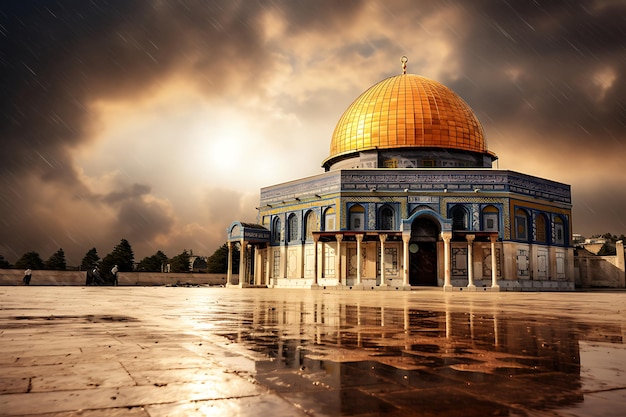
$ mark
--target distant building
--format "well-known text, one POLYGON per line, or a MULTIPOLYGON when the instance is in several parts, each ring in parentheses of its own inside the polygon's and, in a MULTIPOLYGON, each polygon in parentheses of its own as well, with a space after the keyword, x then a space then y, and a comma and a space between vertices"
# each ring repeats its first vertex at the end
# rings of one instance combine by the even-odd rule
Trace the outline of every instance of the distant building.
MULTIPOLYGON (((488 150, 482 125, 469 106, 451 90, 438 82, 416 75, 403 73, 375 84, 358 97, 341 116, 330 141, 330 154, 322 163, 324 173, 261 189, 257 225, 234 221, 227 231, 229 249, 236 243, 241 247, 239 286, 257 285, 271 287, 404 290, 419 286, 437 286, 447 290, 574 290, 574 251, 572 246, 571 193, 569 185, 517 172, 491 168, 496 155, 488 150)), ((511 141, 511 147, 524 147, 525 143, 511 141)), ((228 285, 235 284, 230 267, 228 285)))

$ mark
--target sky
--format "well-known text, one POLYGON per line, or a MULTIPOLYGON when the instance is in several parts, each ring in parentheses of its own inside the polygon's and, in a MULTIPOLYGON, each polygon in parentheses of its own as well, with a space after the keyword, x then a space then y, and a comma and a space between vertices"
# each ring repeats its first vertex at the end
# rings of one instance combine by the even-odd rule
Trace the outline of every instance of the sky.
POLYGON ((431 78, 451 88, 469 104, 485 127, 488 148, 500 157, 496 166, 572 185, 574 232, 588 236, 605 233, 626 234, 626 2, 622 0, 550 1, 450 0, 319 1, 83 0, 36 1, 24 0, 0 2, 0 254, 13 263, 26 252, 35 251, 45 260, 62 247, 69 265, 79 265, 86 252, 94 246, 102 258, 123 239, 129 240, 137 261, 162 249, 170 258, 186 250, 208 256, 226 241, 226 230, 233 220, 255 222, 260 188, 324 172, 320 164, 328 156, 332 131, 344 111, 359 94, 385 78, 402 73, 400 57, 408 56, 407 72, 431 78))

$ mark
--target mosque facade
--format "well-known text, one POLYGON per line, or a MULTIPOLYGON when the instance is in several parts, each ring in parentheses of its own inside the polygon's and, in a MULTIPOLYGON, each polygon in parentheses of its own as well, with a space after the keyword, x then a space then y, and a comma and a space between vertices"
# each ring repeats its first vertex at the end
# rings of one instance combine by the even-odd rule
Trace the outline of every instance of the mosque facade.
POLYGON ((236 244, 241 252, 237 283, 229 261, 226 285, 299 288, 328 288, 352 290, 407 290, 421 286, 441 287, 445 290, 485 291, 553 291, 574 290, 574 250, 572 245, 571 192, 569 185, 517 172, 492 168, 497 156, 488 149, 482 125, 467 103, 451 90, 437 81, 406 72, 406 61, 403 57, 403 74, 383 80, 368 89, 353 102, 339 119, 330 142, 329 156, 322 162, 323 174, 261 188, 257 224, 234 221, 227 230, 229 259, 236 244))

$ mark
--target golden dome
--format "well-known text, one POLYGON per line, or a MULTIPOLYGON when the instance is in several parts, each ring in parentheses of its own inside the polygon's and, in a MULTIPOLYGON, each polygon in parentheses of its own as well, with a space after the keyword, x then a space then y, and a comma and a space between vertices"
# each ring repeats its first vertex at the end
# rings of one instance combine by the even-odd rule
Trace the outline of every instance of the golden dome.
POLYGON ((340 119, 333 133, 330 148, 330 156, 324 161, 323 166, 330 165, 336 158, 360 151, 376 149, 417 148, 442 148, 473 152, 495 156, 487 150, 483 129, 479 121, 467 103, 451 90, 442 84, 427 78, 411 74, 402 74, 384 80, 376 84, 363 93, 349 106, 340 119))

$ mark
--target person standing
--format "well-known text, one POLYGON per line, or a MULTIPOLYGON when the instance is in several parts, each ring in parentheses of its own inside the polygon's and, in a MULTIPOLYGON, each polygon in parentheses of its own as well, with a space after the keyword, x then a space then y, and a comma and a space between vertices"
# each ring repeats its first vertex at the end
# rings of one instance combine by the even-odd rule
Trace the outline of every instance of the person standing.
POLYGON ((117 265, 116 265, 111 269, 111 273, 113 277, 113 285, 116 286, 118 285, 118 274, 119 270, 117 265))
POLYGON ((30 283, 32 276, 32 272, 30 268, 27 268, 25 271, 24 275, 23 280, 24 285, 30 285, 30 283))

